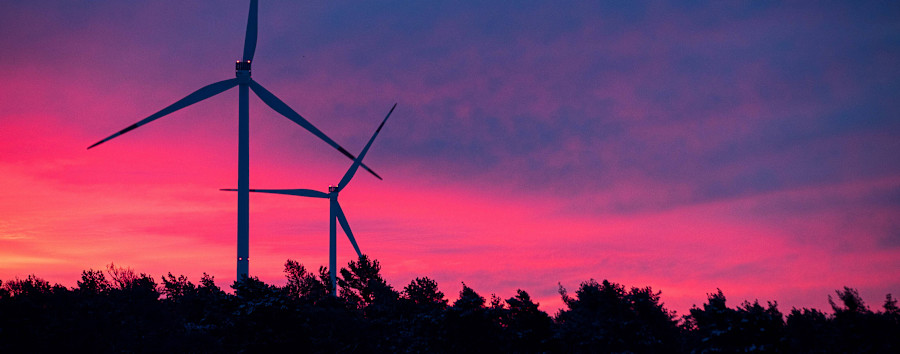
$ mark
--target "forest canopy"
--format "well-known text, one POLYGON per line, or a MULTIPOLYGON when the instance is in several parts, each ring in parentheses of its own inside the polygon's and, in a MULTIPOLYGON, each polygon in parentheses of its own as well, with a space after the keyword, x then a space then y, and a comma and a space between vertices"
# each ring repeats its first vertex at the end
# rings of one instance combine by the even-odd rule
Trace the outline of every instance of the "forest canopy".
POLYGON ((283 286, 269 285, 252 276, 233 283, 231 294, 218 287, 211 276, 204 273, 198 283, 170 273, 159 278, 111 264, 104 270, 85 270, 73 289, 32 276, 0 281, 0 352, 29 352, 85 350, 96 352, 151 351, 229 352, 283 350, 318 352, 707 352, 781 351, 788 352, 898 352, 900 348, 900 312, 896 300, 888 293, 881 308, 871 309, 853 288, 845 287, 828 296, 832 313, 802 307, 783 313, 776 303, 745 302, 729 308, 722 290, 707 295, 707 301, 680 317, 665 308, 658 291, 589 279, 572 292, 560 285, 559 292, 565 307, 552 315, 543 312, 526 291, 521 289, 506 299, 493 295, 488 299, 464 283, 457 299, 451 304, 433 279, 421 277, 398 289, 384 281, 379 262, 363 256, 339 270, 336 295, 327 268, 310 270, 295 260, 286 260, 284 271, 287 281, 283 286))

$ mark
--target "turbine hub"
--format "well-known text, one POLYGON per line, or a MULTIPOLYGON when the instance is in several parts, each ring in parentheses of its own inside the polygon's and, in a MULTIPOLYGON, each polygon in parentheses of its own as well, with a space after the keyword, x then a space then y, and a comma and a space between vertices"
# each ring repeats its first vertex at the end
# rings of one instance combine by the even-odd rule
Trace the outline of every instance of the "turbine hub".
POLYGON ((236 62, 236 77, 240 78, 249 79, 250 75, 251 65, 251 60, 241 60, 236 62))

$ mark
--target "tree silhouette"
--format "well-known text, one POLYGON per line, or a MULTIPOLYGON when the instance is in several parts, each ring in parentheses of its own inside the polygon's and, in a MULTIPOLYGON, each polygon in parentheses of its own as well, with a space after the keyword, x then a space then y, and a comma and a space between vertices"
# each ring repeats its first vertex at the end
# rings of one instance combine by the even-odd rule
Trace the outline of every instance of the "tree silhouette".
POLYGON ((416 278, 407 285, 402 292, 402 297, 412 304, 427 310, 435 309, 442 310, 446 308, 448 301, 444 298, 444 294, 438 290, 438 286, 435 281, 427 277, 416 278))
POLYGON ((330 277, 326 268, 321 267, 318 277, 314 274, 307 271, 305 267, 297 261, 288 259, 285 264, 285 273, 288 281, 285 286, 285 290, 290 297, 298 299, 304 303, 309 304, 317 304, 322 302, 331 300, 330 285, 330 277))
POLYGON ((838 336, 834 347, 842 351, 879 352, 888 352, 900 350, 900 343, 897 338, 900 331, 900 326, 896 321, 896 303, 888 293, 884 306, 885 311, 880 313, 873 312, 865 303, 856 289, 846 287, 842 290, 836 290, 836 294, 841 303, 836 303, 829 295, 828 300, 834 312, 833 325, 838 336))
POLYGON ((99 295, 108 292, 110 288, 110 284, 106 279, 103 272, 98 270, 89 269, 89 270, 82 271, 82 275, 81 280, 76 282, 77 287, 76 290, 87 295, 99 295))
POLYGON ((400 321, 400 328, 403 333, 400 339, 400 345, 413 352, 426 352, 433 348, 443 348, 446 340, 445 313, 448 301, 444 296, 443 292, 439 291, 437 283, 428 277, 420 277, 411 281, 401 292, 400 305, 397 316, 400 321))
POLYGON ((552 348, 553 322, 550 316, 538 308, 539 304, 534 302, 526 291, 518 289, 516 295, 506 300, 506 311, 500 320, 510 346, 504 351, 513 352, 544 352, 552 348))
POLYGON ((498 352, 501 347, 497 341, 498 335, 499 323, 494 323, 488 309, 484 306, 485 298, 480 295, 473 289, 463 283, 458 299, 446 311, 447 339, 449 351, 456 352, 498 352))
POLYGON ((380 265, 377 260, 373 261, 363 254, 358 260, 349 262, 348 269, 340 269, 341 276, 338 280, 341 297, 351 304, 370 313, 374 311, 386 311, 396 305, 399 295, 380 275, 380 265))
POLYGON ((7 282, 4 287, 9 296, 24 299, 39 298, 49 295, 51 291, 51 286, 48 282, 32 274, 21 280, 17 278, 7 282))
POLYGON ((785 320, 775 302, 746 301, 730 309, 721 290, 708 295, 706 304, 693 307, 680 325, 660 301, 660 292, 648 288, 629 288, 604 280, 583 282, 572 296, 560 285, 559 292, 566 307, 551 318, 521 289, 505 300, 494 294, 488 300, 465 283, 451 306, 433 279, 416 277, 398 293, 383 279, 379 262, 362 256, 339 271, 340 298, 330 293, 328 268, 322 267, 315 274, 293 259, 285 262, 285 286, 268 285, 256 278, 246 278, 232 284, 233 294, 225 293, 206 272, 196 284, 183 275, 166 274, 158 285, 151 276, 111 264, 104 271, 85 270, 72 289, 33 276, 0 281, 0 352, 261 352, 284 351, 325 352, 708 352, 900 352, 900 310, 894 297, 887 293, 881 312, 869 308, 854 288, 844 287, 829 298, 833 315, 814 309, 792 309, 785 320))
POLYGON ((160 277, 163 282, 162 294, 166 297, 166 299, 176 303, 182 301, 184 297, 192 295, 196 293, 196 286, 188 280, 186 276, 182 275, 175 277, 170 271, 167 276, 160 277))
POLYGON ((785 338, 787 350, 791 352, 812 352, 823 353, 834 349, 833 339, 835 334, 831 326, 831 324, 826 314, 818 310, 805 308, 799 309, 794 308, 787 317, 786 324, 785 338))
POLYGON ((575 297, 569 296, 565 288, 560 284, 559 292, 568 309, 561 310, 555 319, 559 327, 557 335, 560 341, 562 350, 570 352, 648 352, 673 351, 679 349, 677 324, 672 314, 667 311, 659 301, 659 292, 655 293, 649 288, 633 288, 626 293, 624 286, 605 280, 599 284, 593 279, 580 285, 575 297))
POLYGON ((695 307, 690 310, 690 317, 685 319, 693 330, 693 346, 702 351, 723 351, 727 352, 748 351, 778 351, 781 347, 781 340, 784 335, 784 321, 783 316, 777 308, 777 304, 770 302, 767 307, 761 306, 757 300, 753 303, 745 302, 736 309, 726 307, 726 299, 722 291, 718 289, 718 293, 708 294, 708 300, 702 309, 695 307))
POLYGON ((0 306, 0 334, 4 337, 0 344, 0 352, 17 352, 48 351, 54 349, 48 339, 57 339, 58 323, 53 323, 56 311, 62 304, 61 297, 65 297, 65 288, 51 287, 48 282, 34 275, 29 275, 24 279, 15 278, 2 284, 2 296, 0 306))

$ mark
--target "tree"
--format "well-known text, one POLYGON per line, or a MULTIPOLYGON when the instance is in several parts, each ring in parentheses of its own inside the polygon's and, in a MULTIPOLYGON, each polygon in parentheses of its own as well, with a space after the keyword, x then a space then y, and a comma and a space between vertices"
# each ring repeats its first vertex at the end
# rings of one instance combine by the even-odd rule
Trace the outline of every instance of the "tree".
POLYGON ((14 278, 13 280, 7 282, 3 287, 8 296, 15 297, 30 297, 34 298, 46 296, 51 293, 51 286, 47 281, 32 274, 23 279, 14 278))
POLYGON ((695 307, 690 310, 690 315, 685 318, 692 330, 694 350, 703 351, 719 351, 732 352, 755 351, 777 351, 781 349, 784 332, 784 321, 783 316, 777 308, 777 303, 769 302, 767 307, 761 306, 757 300, 753 303, 745 302, 736 309, 727 308, 725 295, 719 289, 717 293, 708 295, 708 303, 704 304, 702 309, 695 307))
POLYGON ((442 309, 446 308, 448 301, 444 298, 444 294, 438 290, 437 282, 427 277, 416 278, 407 285, 402 292, 402 297, 417 306, 428 309, 442 309))
POLYGON ((431 352, 443 347, 446 340, 445 313, 447 306, 447 301, 435 281, 427 277, 413 279, 401 292, 401 305, 398 310, 399 322, 404 333, 399 337, 401 346, 408 352, 431 352))
POLYGON ((469 312, 484 310, 485 298, 480 295, 473 289, 469 287, 463 282, 461 291, 460 291, 458 299, 453 303, 453 308, 460 311, 469 312))
POLYGON ((552 330, 553 323, 550 316, 538 308, 539 304, 534 302, 526 291, 518 289, 516 296, 510 298, 505 301, 507 305, 506 312, 501 321, 509 344, 509 351, 516 352, 546 352, 551 348, 552 330))
POLYGON ((148 275, 110 264, 105 271, 85 270, 73 290, 31 275, 0 282, 0 352, 96 351, 101 352, 178 352, 279 351, 341 352, 748 352, 900 352, 900 306, 888 293, 880 310, 870 309, 856 290, 845 286, 829 298, 833 316, 814 309, 792 309, 786 320, 774 302, 745 301, 735 308, 729 308, 722 290, 709 294, 705 305, 692 307, 681 328, 660 300, 661 293, 650 288, 630 288, 604 280, 583 282, 572 295, 560 284, 559 293, 566 306, 552 318, 522 289, 505 300, 493 293, 488 300, 463 282, 458 298, 450 305, 434 280, 426 277, 415 278, 398 293, 383 279, 379 262, 362 257, 341 270, 341 298, 329 293, 329 271, 323 266, 314 274, 292 259, 285 262, 286 285, 280 288, 253 277, 233 283, 234 295, 226 294, 206 272, 195 286, 186 276, 167 273, 159 285, 148 275))
POLYGON ((400 295, 380 276, 380 263, 376 260, 372 261, 366 255, 362 255, 359 259, 348 264, 348 269, 344 268, 340 269, 341 277, 337 279, 341 295, 347 302, 359 309, 363 309, 368 316, 392 311, 400 295))
MULTIPOLYGON (((126 267, 119 267, 112 263, 107 266, 107 273, 111 285, 103 303, 94 302, 94 311, 107 311, 103 314, 105 323, 116 323, 118 327, 114 329, 104 329, 117 333, 106 344, 108 351, 134 351, 138 350, 157 351, 162 350, 162 345, 167 342, 163 339, 170 336, 175 320, 172 314, 160 300, 160 292, 154 279, 145 273, 135 273, 133 269, 126 267)), ((102 328, 103 322, 94 324, 102 328)))
POLYGON ((900 328, 896 321, 896 303, 889 294, 884 305, 885 312, 874 313, 865 303, 856 289, 844 286, 843 291, 836 289, 836 294, 841 303, 837 303, 829 296, 829 303, 834 311, 833 323, 836 336, 835 348, 842 351, 877 352, 892 352, 900 350, 900 340, 897 339, 900 328))
POLYGON ((349 309, 360 312, 366 321, 363 325, 362 331, 355 334, 364 346, 356 350, 363 351, 388 352, 396 351, 395 346, 403 335, 396 330, 399 325, 398 311, 399 307, 399 293, 390 286, 382 277, 380 273, 381 267, 377 260, 370 260, 367 255, 362 255, 357 260, 348 262, 348 267, 340 270, 341 275, 337 280, 340 291, 340 297, 349 309))
POLYGON ((291 311, 291 303, 283 290, 275 286, 264 283, 256 277, 245 277, 233 282, 234 296, 231 300, 233 309, 230 317, 234 326, 228 330, 235 335, 228 337, 225 346, 236 351, 259 351, 263 352, 280 351, 292 346, 301 340, 297 335, 302 327, 302 322, 297 320, 296 312, 291 311))
POLYGON ((133 269, 126 267, 118 267, 111 263, 107 267, 107 273, 110 277, 111 290, 132 297, 137 297, 156 300, 159 298, 160 294, 155 281, 152 277, 144 273, 136 274, 133 269))
POLYGON ((331 298, 328 285, 330 282, 330 276, 326 277, 329 279, 328 283, 323 281, 323 273, 327 275, 327 268, 321 267, 318 279, 315 274, 308 272, 304 266, 295 260, 288 259, 285 264, 285 274, 288 281, 284 288, 289 297, 311 304, 316 304, 331 298))
POLYGON ((624 286, 604 280, 601 284, 592 279, 581 284, 574 297, 569 296, 565 288, 561 284, 559 292, 568 309, 561 310, 557 315, 558 337, 563 351, 588 352, 646 352, 673 351, 678 349, 677 337, 671 334, 677 332, 677 325, 672 316, 659 301, 660 292, 655 293, 649 288, 632 288, 626 293, 624 286))
POLYGON ((824 353, 834 349, 834 332, 831 321, 823 312, 815 309, 802 308, 802 309, 793 308, 787 317, 785 329, 785 346, 789 352, 793 352, 824 353))
POLYGON ((105 293, 109 291, 110 285, 102 271, 90 269, 82 271, 81 280, 76 282, 77 287, 76 290, 82 294, 91 295, 97 295, 105 293))
POLYGON ((32 274, 23 279, 15 278, 4 283, 0 287, 0 352, 41 352, 56 351, 54 341, 67 338, 60 333, 63 327, 59 320, 59 315, 66 313, 70 293, 67 288, 57 284, 51 286, 47 281, 32 274))
POLYGON ((900 309, 897 304, 898 302, 895 298, 894 300, 891 293, 886 294, 885 302, 883 306, 885 314, 892 316, 900 316, 900 309))
POLYGON ((191 297, 196 296, 197 287, 187 279, 187 277, 183 275, 175 277, 170 271, 167 276, 161 277, 163 282, 163 293, 166 297, 166 299, 175 302, 180 302, 185 297, 191 297))
POLYGON ((883 348, 887 351, 897 352, 900 348, 900 335, 896 335, 900 332, 900 309, 897 304, 897 300, 895 300, 890 293, 886 295, 885 303, 883 305, 884 311, 880 315, 880 320, 878 326, 884 335, 881 336, 887 342, 883 348))
POLYGON ((761 351, 780 351, 783 347, 782 340, 785 334, 785 327, 784 316, 777 308, 777 302, 767 302, 767 306, 761 306, 757 300, 752 303, 746 301, 738 308, 739 324, 743 338, 752 344, 749 346, 761 351))
POLYGON ((871 313, 871 311, 860 296, 857 290, 845 286, 844 291, 838 290, 835 291, 843 306, 840 304, 836 304, 832 297, 828 295, 828 302, 834 311, 836 316, 840 315, 851 316, 871 313))
POLYGON ((462 287, 458 298, 446 312, 447 338, 449 352, 500 352, 501 347, 497 340, 500 336, 500 324, 495 322, 494 318, 485 306, 485 298, 480 295, 473 289, 462 283, 462 287))
POLYGON ((200 285, 198 288, 198 292, 202 294, 213 294, 220 295, 218 294, 224 295, 224 292, 216 285, 214 281, 214 277, 204 272, 201 278, 200 285))

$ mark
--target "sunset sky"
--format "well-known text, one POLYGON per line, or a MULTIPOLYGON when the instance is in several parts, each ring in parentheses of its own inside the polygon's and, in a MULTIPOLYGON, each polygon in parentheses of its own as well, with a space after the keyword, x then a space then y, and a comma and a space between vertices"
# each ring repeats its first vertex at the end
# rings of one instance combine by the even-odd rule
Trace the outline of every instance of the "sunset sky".
MULTIPOLYGON (((380 261, 387 281, 399 290, 416 276, 429 276, 453 300, 464 282, 484 296, 512 297, 518 287, 529 292, 550 313, 563 306, 556 289, 560 283, 571 291, 590 278, 661 290, 663 303, 682 314, 720 287, 733 307, 744 300, 777 301, 783 313, 796 306, 829 310, 827 296, 845 285, 856 288, 871 307, 880 308, 886 293, 900 294, 900 2, 656 1, 261 1, 253 78, 350 151, 358 154, 393 103, 399 104, 365 159, 384 181, 361 171, 341 194, 341 203, 363 252, 380 261)), ((0 93, 0 280, 34 275, 72 287, 83 270, 115 264, 153 275, 184 274, 196 283, 205 271, 226 289, 235 279, 236 194, 218 190, 237 187, 237 88, 189 107, 92 149, 85 148, 208 84, 234 77, 234 62, 241 57, 249 1, 39 1, 3 1, 0 13, 0 58, 4 67, 0 93)), ((352 161, 250 96, 250 188, 325 188, 338 182, 352 161)), ((328 201, 266 194, 250 196, 250 273, 269 283, 284 284, 283 263, 290 257, 313 269, 328 262, 328 201)), ((339 265, 356 256, 342 233, 338 238, 339 265)))

